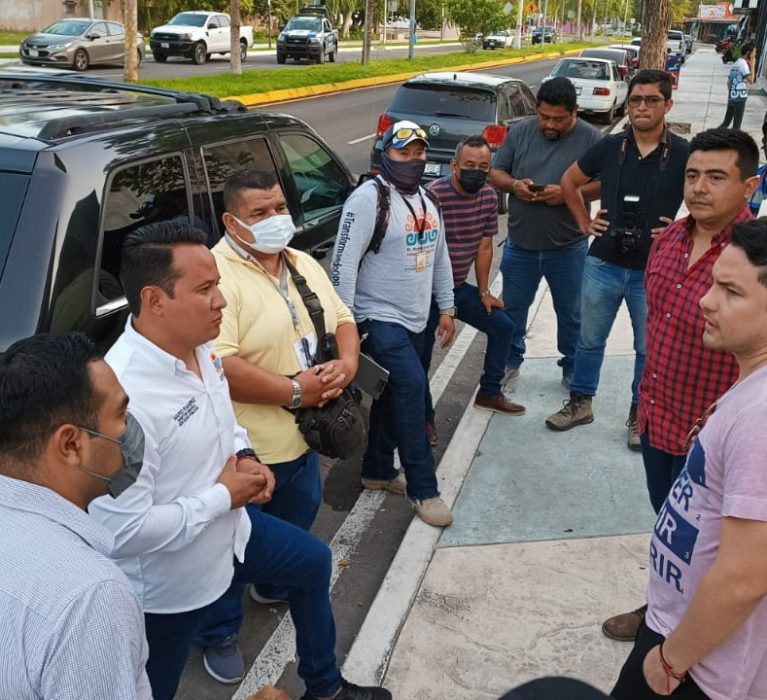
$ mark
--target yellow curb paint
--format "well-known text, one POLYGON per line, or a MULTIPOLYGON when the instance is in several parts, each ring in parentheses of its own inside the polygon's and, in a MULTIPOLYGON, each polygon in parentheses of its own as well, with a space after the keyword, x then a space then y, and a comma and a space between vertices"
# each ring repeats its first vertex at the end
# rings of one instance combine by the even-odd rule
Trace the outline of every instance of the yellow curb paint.
POLYGON ((505 66, 542 60, 577 54, 582 49, 572 49, 561 53, 553 54, 539 53, 516 57, 500 61, 476 63, 459 66, 453 66, 426 71, 415 71, 372 78, 363 78, 335 83, 322 84, 297 88, 291 88, 260 93, 225 97, 224 100, 236 100, 249 107, 272 104, 352 90, 384 86, 403 82, 415 76, 428 72, 452 72, 476 70, 505 66))

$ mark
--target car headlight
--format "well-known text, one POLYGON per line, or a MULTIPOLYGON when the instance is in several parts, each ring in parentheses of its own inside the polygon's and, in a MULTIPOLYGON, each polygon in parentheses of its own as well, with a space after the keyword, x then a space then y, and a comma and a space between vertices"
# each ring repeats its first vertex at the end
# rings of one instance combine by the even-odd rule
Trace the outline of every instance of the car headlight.
POLYGON ((71 42, 67 42, 56 44, 52 44, 48 46, 49 51, 60 51, 65 49, 72 45, 73 42, 69 41, 71 42))
POLYGON ((192 35, 189 33, 183 33, 185 34, 180 34, 179 37, 181 41, 189 41, 192 39, 192 35))

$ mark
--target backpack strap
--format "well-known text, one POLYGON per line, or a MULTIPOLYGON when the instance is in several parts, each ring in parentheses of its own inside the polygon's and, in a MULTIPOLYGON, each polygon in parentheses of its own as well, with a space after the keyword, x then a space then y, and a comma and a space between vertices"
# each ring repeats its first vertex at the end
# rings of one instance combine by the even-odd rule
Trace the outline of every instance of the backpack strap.
POLYGON ((372 180, 375 184, 377 192, 376 216, 373 235, 367 248, 363 256, 372 251, 374 254, 378 254, 389 223, 391 204, 391 196, 389 187, 377 177, 372 180))

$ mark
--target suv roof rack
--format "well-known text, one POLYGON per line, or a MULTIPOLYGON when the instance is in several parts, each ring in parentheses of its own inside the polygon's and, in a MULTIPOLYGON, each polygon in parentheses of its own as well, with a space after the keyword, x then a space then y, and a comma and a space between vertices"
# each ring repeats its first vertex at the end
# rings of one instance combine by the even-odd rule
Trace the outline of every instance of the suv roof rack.
POLYGON ((326 18, 330 20, 330 15, 325 5, 325 1, 321 0, 320 2, 303 6, 297 14, 297 16, 318 16, 326 18))

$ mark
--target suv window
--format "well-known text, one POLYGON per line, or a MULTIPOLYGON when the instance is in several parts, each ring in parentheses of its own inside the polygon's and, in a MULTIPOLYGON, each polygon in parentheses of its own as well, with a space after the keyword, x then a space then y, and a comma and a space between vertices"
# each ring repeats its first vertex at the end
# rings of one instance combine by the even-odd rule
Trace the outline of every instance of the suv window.
POLYGON ((219 22, 216 16, 210 16, 207 23, 207 28, 210 29, 215 28, 219 28, 219 22))
POLYGON ((305 222, 319 217, 342 206, 348 194, 348 182, 343 170, 328 151, 319 143, 306 135, 293 133, 284 133, 279 135, 279 140, 289 164, 300 199, 305 222))
POLYGON ((217 15, 218 25, 221 28, 225 28, 230 27, 230 22, 229 18, 225 15, 217 15))
POLYGON ((453 86, 429 85, 405 85, 396 93, 389 110, 396 113, 415 114, 442 117, 455 117, 495 123, 496 115, 496 96, 494 91, 478 90, 453 86))
POLYGON ((221 217, 224 212, 223 199, 223 191, 226 180, 235 172, 247 170, 275 171, 275 165, 265 138, 255 138, 247 140, 208 146, 202 149, 204 165, 210 193, 210 202, 206 218, 210 228, 214 233, 214 240, 223 235, 221 217))
POLYGON ((510 110, 509 118, 516 118, 528 115, 530 114, 529 106, 524 98, 521 90, 517 84, 510 84, 505 89, 508 95, 510 110))

